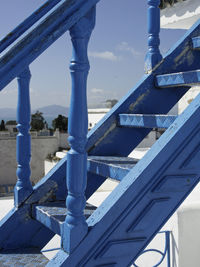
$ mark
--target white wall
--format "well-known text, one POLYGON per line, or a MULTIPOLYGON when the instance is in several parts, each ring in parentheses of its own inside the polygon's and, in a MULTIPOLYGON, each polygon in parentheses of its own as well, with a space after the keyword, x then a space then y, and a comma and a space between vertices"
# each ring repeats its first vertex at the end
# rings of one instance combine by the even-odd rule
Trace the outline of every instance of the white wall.
POLYGON ((54 134, 54 136, 58 139, 59 145, 60 148, 65 149, 69 149, 70 147, 68 141, 69 134, 67 133, 63 133, 59 132, 59 130, 57 129, 54 134))
POLYGON ((199 0, 189 0, 185 1, 182 1, 178 3, 171 7, 166 8, 161 11, 161 27, 163 28, 176 29, 189 29, 199 18, 200 20, 200 4, 199 0))
MULTIPOLYGON (((53 137, 32 137, 32 148, 31 155, 32 153, 31 162, 31 180, 36 182, 43 177, 44 173, 44 161, 48 154, 56 152, 58 149, 58 142, 57 138, 53 137)), ((17 165, 16 160, 16 142, 15 138, 0 138, 0 185, 7 184, 16 184, 16 169, 17 165)))
POLYGON ((110 109, 103 108, 105 109, 88 109, 88 129, 90 129, 96 125, 96 123, 102 119, 110 109))
POLYGON ((183 112, 191 102, 200 92, 200 86, 195 86, 193 87, 189 90, 188 91, 181 99, 178 103, 178 112, 179 114, 183 112))

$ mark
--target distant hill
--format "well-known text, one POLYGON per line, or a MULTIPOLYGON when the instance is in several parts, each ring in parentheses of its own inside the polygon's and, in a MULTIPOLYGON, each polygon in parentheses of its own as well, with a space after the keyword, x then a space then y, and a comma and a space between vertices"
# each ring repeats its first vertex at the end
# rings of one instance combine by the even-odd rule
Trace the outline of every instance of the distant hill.
MULTIPOLYGON (((46 117, 51 117, 55 118, 56 117, 60 114, 68 117, 69 109, 70 108, 57 105, 49 105, 51 106, 47 106, 35 109, 32 110, 32 114, 36 112, 38 110, 43 113, 43 116, 46 117)), ((12 119, 16 118, 16 109, 12 108, 0 108, 0 119, 8 119, 6 118, 12 119)))
POLYGON ((69 108, 67 107, 65 107, 57 105, 49 105, 51 106, 47 106, 39 108, 33 110, 32 113, 34 113, 38 110, 43 113, 43 116, 46 117, 54 117, 54 118, 58 116, 59 115, 67 116, 68 118, 69 108))

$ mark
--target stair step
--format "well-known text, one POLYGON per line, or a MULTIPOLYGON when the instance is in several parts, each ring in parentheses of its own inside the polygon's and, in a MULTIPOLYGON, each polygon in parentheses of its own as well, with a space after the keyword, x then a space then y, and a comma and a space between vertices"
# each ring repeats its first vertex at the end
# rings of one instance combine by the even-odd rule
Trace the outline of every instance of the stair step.
POLYGON ((148 115, 140 114, 120 114, 119 117, 119 126, 146 128, 168 128, 174 121, 177 117, 178 116, 168 115, 160 115, 146 114, 148 115))
POLYGON ((192 42, 194 50, 195 49, 200 49, 200 36, 198 37, 196 37, 192 38, 192 42))
POLYGON ((88 171, 102 176, 107 177, 114 179, 118 181, 121 181, 136 164, 136 163, 140 160, 126 157, 120 157, 100 156, 89 156, 88 159, 88 165, 87 169, 88 171))
POLYGON ((35 267, 35 266, 39 267, 46 266, 46 265, 49 261, 47 258, 36 249, 30 248, 30 249, 10 250, 4 250, 0 252, 0 266, 5 267, 13 266, 22 267, 20 266, 29 267, 35 267))
POLYGON ((158 75, 156 77, 156 85, 161 88, 170 87, 187 86, 191 86, 200 83, 200 70, 195 70, 193 71, 184 72, 158 75))
MULTIPOLYGON (((33 212, 32 216, 38 221, 45 225, 46 227, 50 229, 55 233, 60 235, 62 230, 63 223, 64 223, 67 212, 66 203, 65 201, 60 201, 58 202, 50 202, 41 204, 37 204, 33 205, 33 212)), ((86 219, 95 211, 96 207, 90 204, 86 203, 86 207, 84 211, 84 216, 85 214, 86 219)))

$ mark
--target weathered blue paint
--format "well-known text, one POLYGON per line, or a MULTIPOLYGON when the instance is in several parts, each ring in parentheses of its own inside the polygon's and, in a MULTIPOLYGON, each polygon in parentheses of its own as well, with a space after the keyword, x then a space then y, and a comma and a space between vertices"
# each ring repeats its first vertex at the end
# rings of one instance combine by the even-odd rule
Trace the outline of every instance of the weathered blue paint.
POLYGON ((0 246, 1 250, 11 249, 30 248, 37 248, 42 249, 50 240, 54 235, 54 233, 43 225, 35 220, 31 216, 31 209, 30 205, 24 205, 17 209, 13 208, 0 222, 0 246))
POLYGON ((0 266, 3 267, 14 266, 19 267, 23 266, 24 267, 33 267, 38 266, 36 267, 41 267, 45 266, 48 262, 48 260, 40 251, 40 250, 33 248, 29 249, 23 249, 9 250, 1 251, 0 256, 0 266))
POLYGON ((168 115, 154 115, 150 114, 146 115, 140 114, 119 114, 119 126, 131 127, 135 127, 154 128, 168 128, 174 121, 177 117, 178 116, 168 115))
POLYGON ((67 154, 67 181, 68 195, 66 201, 68 212, 62 234, 62 243, 63 247, 67 252, 71 252, 85 236, 88 230, 84 214, 84 210, 86 202, 85 196, 85 192, 87 180, 87 153, 86 149, 88 126, 87 101, 87 77, 89 69, 89 63, 87 54, 87 50, 89 39, 95 24, 95 17, 96 13, 95 8, 92 8, 85 17, 81 18, 78 23, 73 26, 70 30, 70 34, 72 39, 73 51, 73 55, 70 66, 72 81, 72 88, 70 109, 69 118, 69 126, 68 128, 69 136, 68 140, 71 147, 70 151, 67 154))
POLYGON ((33 189, 31 184, 30 177, 31 172, 30 168, 31 148, 31 138, 29 133, 30 125, 30 116, 31 118, 30 109, 31 111, 30 104, 29 87, 31 75, 29 69, 25 69, 18 77, 18 95, 17 118, 17 128, 19 132, 17 136, 16 144, 16 148, 17 162, 18 163, 17 170, 17 182, 14 190, 15 206, 17 207, 23 203, 28 197, 32 193, 33 189))
POLYGON ((27 30, 37 22, 41 18, 45 15, 62 0, 48 0, 39 8, 34 12, 27 18, 21 23, 12 31, 2 39, 0 41, 0 53, 6 49, 11 44, 15 41, 27 30))
MULTIPOLYGON (((63 233, 63 228, 65 220, 67 214, 67 210, 65 201, 61 201, 57 202, 53 201, 55 202, 49 202, 42 204, 35 204, 32 209, 33 211, 32 215, 35 219, 43 224, 50 229, 55 233, 61 235, 62 231, 63 233)), ((96 207, 87 203, 85 208, 84 211, 84 215, 86 219, 93 213, 96 208, 96 207)))
POLYGON ((200 179, 200 168, 199 161, 200 151, 199 147, 200 141, 199 131, 200 127, 199 117, 200 107, 200 94, 166 131, 147 153, 124 178, 111 194, 107 198, 97 210, 88 218, 87 223, 90 229, 87 235, 74 251, 69 255, 61 251, 56 256, 47 266, 53 266, 59 263, 59 266, 102 266, 108 264, 113 264, 113 266, 130 266, 153 238, 158 231, 165 223, 192 190, 196 186, 200 179))
POLYGON ((192 71, 184 72, 159 75, 156 78, 156 83, 158 87, 162 88, 166 87, 183 86, 191 86, 200 83, 200 70, 196 70, 192 71))
POLYGON ((0 249, 15 249, 24 247, 28 248, 33 247, 42 249, 50 240, 53 237, 54 233, 50 230, 40 223, 34 220, 31 216, 31 204, 37 203, 56 200, 65 199, 66 195, 66 188, 65 184, 66 172, 66 164, 61 160, 58 165, 54 167, 52 171, 46 176, 34 187, 32 195, 27 199, 25 203, 17 209, 12 209, 0 222, 0 249))
POLYGON ((149 33, 148 42, 148 52, 145 59, 145 70, 147 73, 153 70, 156 65, 162 60, 162 56, 159 49, 160 41, 159 35, 160 29, 160 7, 159 9, 160 0, 148 0, 148 6, 149 4, 148 13, 148 35, 149 33))
POLYGON ((89 172, 106 177, 108 177, 118 181, 121 181, 136 164, 137 164, 138 160, 126 157, 111 157, 105 156, 107 157, 99 156, 90 156, 89 155, 87 164, 88 166, 88 172, 89 172))
MULTIPOLYGON (((1 249, 42 247, 49 241, 55 232, 62 234, 62 248, 48 266, 128 266, 133 262, 200 180, 200 169, 199 164, 200 148, 199 129, 200 95, 189 107, 167 130, 141 161, 131 166, 125 162, 119 162, 120 156, 127 156, 132 149, 147 135, 151 129, 119 127, 118 122, 118 114, 166 114, 185 93, 190 88, 185 86, 159 89, 156 85, 156 76, 164 74, 191 71, 200 69, 199 52, 191 47, 191 40, 195 37, 200 36, 200 21, 173 47, 160 63, 153 66, 151 74, 145 76, 106 116, 88 135, 88 143, 86 136, 86 84, 88 68, 87 52, 87 45, 94 23, 94 10, 88 12, 99 0, 86 0, 68 1, 63 2, 55 11, 3 57, 0 63, 0 89, 15 77, 20 75, 23 70, 67 29, 71 29, 74 54, 74 59, 71 65, 73 87, 70 126, 70 140, 72 148, 69 154, 67 166, 67 189, 65 184, 66 172, 66 159, 62 160, 42 181, 35 186, 32 193, 25 202, 21 203, 18 209, 13 209, 0 223, 0 245, 1 249), (88 184, 85 194, 87 199, 97 189, 110 174, 116 177, 124 175, 123 180, 95 212, 85 221, 84 210, 85 201, 84 192, 86 184, 86 154, 87 150, 94 158, 88 160, 88 184), (61 221, 57 220, 60 215, 60 207, 55 207, 55 201, 64 200, 68 192, 67 204, 69 212, 65 223, 62 212, 61 221), (106 166, 107 157, 96 161, 95 155, 119 157, 106 166), (80 114, 76 109, 79 105, 80 114)), ((153 36, 154 42, 150 44, 157 54, 159 46, 159 30, 150 27, 149 33, 153 36)), ((154 13, 157 21, 157 1, 150 0, 149 18, 154 13)), ((65 217, 67 208, 63 207, 65 217)), ((188 84, 192 84, 190 75, 188 84)))
MULTIPOLYGON (((170 259, 170 231, 162 231, 157 234, 164 234, 165 236, 165 242, 164 251, 162 251, 158 249, 145 249, 139 256, 139 257, 144 254, 150 252, 152 255, 152 251, 154 253, 157 253, 161 255, 162 256, 160 260, 153 267, 157 267, 161 265, 160 264, 165 260, 165 257, 167 257, 167 266, 165 267, 169 267, 171 266, 170 259)), ((136 267, 141 267, 137 265, 136 264, 136 263, 133 263, 133 266, 136 267)))
POLYGON ((200 49, 200 37, 199 36, 197 37, 193 37, 192 40, 192 44, 194 49, 200 49))
POLYGON ((65 0, 63 4, 59 7, 43 21, 37 26, 20 41, 0 59, 0 91, 11 81, 17 76, 18 76, 23 69, 28 66, 54 42, 68 30, 88 12, 94 5, 101 0, 92 0, 88 1, 82 0, 65 0))

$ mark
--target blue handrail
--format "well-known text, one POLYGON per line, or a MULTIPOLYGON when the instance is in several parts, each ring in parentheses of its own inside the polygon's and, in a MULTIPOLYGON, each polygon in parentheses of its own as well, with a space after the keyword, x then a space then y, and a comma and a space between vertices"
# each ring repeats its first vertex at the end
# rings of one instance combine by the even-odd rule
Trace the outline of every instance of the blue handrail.
POLYGON ((21 40, 1 58, 0 63, 0 91, 10 82, 16 77, 20 74, 21 70, 28 66, 41 54, 53 43, 60 37, 84 16, 96 4, 101 0, 91 0, 87 1, 83 0, 65 0, 63 4, 61 5, 53 12, 32 31, 29 33, 21 40))
POLYGON ((37 22, 45 15, 62 0, 49 0, 41 6, 33 13, 21 23, 12 31, 1 40, 0 41, 0 53, 4 51, 10 45, 15 41, 24 33, 37 22))

